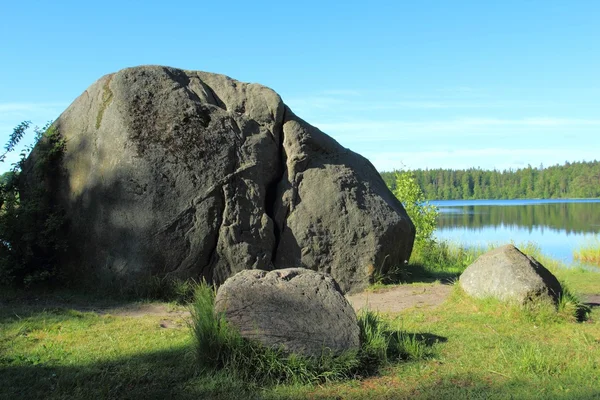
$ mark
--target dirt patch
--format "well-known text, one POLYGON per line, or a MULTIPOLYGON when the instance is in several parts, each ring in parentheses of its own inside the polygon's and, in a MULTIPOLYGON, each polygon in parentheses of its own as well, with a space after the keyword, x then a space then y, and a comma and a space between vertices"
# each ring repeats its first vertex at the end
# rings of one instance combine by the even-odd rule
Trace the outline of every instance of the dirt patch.
POLYGON ((582 296, 582 301, 586 304, 591 307, 599 307, 600 305, 600 294, 590 294, 592 295, 588 295, 582 296))
POLYGON ((444 302, 448 298, 453 286, 440 284, 436 284, 426 285, 405 285, 397 286, 376 291, 367 291, 347 296, 347 298, 354 308, 357 311, 366 307, 371 310, 381 312, 392 313, 415 307, 420 308, 436 307, 444 302))

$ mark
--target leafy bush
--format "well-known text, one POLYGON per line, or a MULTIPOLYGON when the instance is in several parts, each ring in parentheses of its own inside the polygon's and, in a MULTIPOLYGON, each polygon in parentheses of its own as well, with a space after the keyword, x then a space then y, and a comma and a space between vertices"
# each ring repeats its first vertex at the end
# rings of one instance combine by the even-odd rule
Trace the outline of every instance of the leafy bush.
MULTIPOLYGON (((57 275, 56 263, 59 255, 66 250, 64 211, 52 200, 49 186, 58 170, 65 148, 65 142, 55 128, 47 124, 43 129, 35 128, 35 140, 33 145, 24 149, 21 153, 20 161, 13 165, 13 169, 5 175, 0 183, 0 282, 24 285, 47 280, 57 275), (35 156, 28 162, 27 157, 36 143, 35 156), (27 175, 23 174, 23 168, 27 168, 27 175)), ((16 127, 5 148, 5 153, 0 156, 0 161, 4 161, 7 153, 14 150, 30 124, 27 120, 16 127)))
POLYGON ((213 313, 215 290, 203 282, 197 287, 191 312, 192 316, 191 328, 194 336, 198 362, 203 370, 223 370, 235 377, 254 384, 295 383, 301 384, 343 380, 372 374, 388 363, 394 361, 423 358, 431 354, 430 349, 415 336, 394 329, 378 315, 369 311, 361 313, 358 319, 361 343, 359 351, 352 351, 336 356, 325 349, 319 357, 307 357, 286 353, 283 349, 270 348, 243 338, 236 329, 229 325, 222 315, 213 313))
POLYGON ((395 171, 395 188, 393 191, 394 195, 400 200, 416 228, 416 233, 415 240, 417 243, 432 240, 436 225, 438 214, 437 208, 426 201, 423 192, 419 186, 413 173, 409 171, 395 171))

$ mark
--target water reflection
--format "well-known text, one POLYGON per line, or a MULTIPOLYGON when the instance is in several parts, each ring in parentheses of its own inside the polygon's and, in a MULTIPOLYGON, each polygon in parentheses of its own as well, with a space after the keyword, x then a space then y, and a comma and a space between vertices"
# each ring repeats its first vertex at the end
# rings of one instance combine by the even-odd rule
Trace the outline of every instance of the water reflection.
POLYGON ((593 238, 600 230, 600 200, 474 200, 472 201, 437 201, 432 203, 439 207, 438 229, 436 234, 438 238, 459 242, 466 245, 485 245, 490 242, 499 243, 513 242, 518 243, 531 241, 538 244, 543 252, 568 263, 572 262, 573 250, 593 238))

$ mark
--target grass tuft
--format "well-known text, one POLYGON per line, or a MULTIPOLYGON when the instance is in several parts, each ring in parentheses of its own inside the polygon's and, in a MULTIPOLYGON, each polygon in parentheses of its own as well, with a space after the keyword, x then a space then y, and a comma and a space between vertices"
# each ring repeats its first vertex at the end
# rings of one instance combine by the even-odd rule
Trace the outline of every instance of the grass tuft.
POLYGON ((380 284, 390 284, 420 282, 428 282, 439 281, 447 283, 456 280, 465 269, 478 257, 488 249, 476 247, 466 247, 456 243, 432 239, 415 242, 410 263, 393 267, 383 276, 376 277, 375 281, 380 284))
POLYGON ((588 320, 591 313, 591 307, 584 303, 582 301, 567 285, 564 281, 561 281, 562 293, 559 299, 557 309, 559 314, 569 319, 573 319, 574 321, 581 322, 588 320))
POLYGON ((574 251, 573 255, 574 259, 578 260, 582 262, 596 265, 600 266, 600 236, 596 236, 586 244, 582 246, 578 249, 574 251))
POLYGON ((183 280, 167 277, 151 277, 146 280, 141 282, 134 286, 124 287, 121 291, 123 296, 138 299, 165 301, 174 302, 180 304, 188 304, 194 301, 195 289, 198 283, 194 279, 183 280))

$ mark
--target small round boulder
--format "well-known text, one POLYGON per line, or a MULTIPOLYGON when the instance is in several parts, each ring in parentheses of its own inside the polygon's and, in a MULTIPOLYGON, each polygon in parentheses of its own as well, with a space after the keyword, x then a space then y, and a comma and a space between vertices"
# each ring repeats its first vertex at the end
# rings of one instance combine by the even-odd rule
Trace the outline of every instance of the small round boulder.
POLYGON ((479 257, 476 261, 466 268, 460 277, 459 282, 462 289, 468 294, 477 298, 491 297, 503 301, 510 301, 523 304, 536 298, 548 298, 556 303, 562 292, 561 285, 554 275, 535 259, 524 254, 513 245, 506 245, 488 252, 479 257))
POLYGON ((231 277, 218 289, 215 301, 215 312, 223 313, 228 323, 236 327, 244 338, 257 341, 266 346, 278 348, 283 347, 286 352, 309 356, 318 356, 326 352, 339 354, 345 351, 359 349, 359 329, 355 312, 332 277, 326 274, 302 268, 290 268, 267 272, 262 270, 244 270, 231 277))

